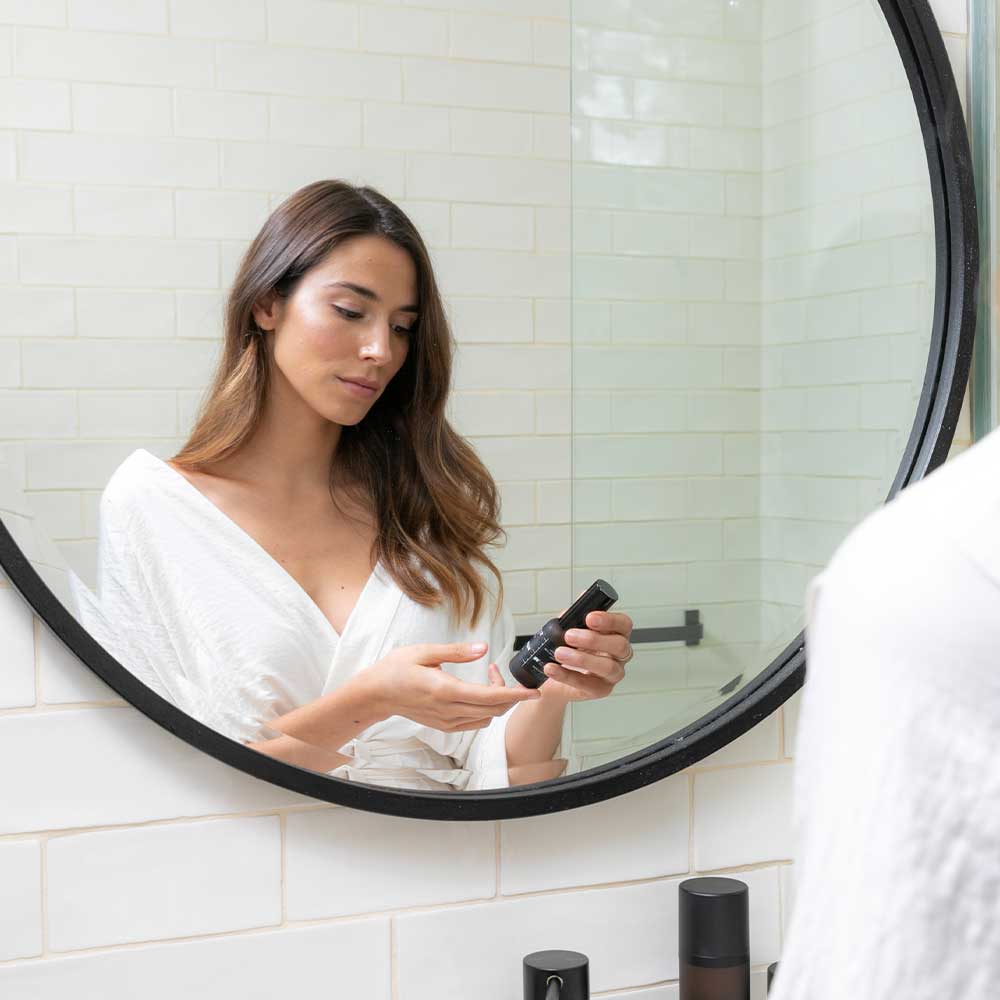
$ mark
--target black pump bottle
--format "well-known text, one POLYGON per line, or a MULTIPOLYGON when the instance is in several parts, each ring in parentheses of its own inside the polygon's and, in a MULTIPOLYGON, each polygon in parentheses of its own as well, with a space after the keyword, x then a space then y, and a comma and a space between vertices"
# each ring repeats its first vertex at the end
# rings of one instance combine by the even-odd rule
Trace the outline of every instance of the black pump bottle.
POLYGON ((679 884, 679 1000, 750 1000, 749 913, 749 897, 747 884, 737 879, 721 877, 698 877, 685 880, 679 884))
POLYGON ((523 957, 523 1000, 590 1000, 589 958, 583 953, 567 950, 554 949, 533 952, 523 957))

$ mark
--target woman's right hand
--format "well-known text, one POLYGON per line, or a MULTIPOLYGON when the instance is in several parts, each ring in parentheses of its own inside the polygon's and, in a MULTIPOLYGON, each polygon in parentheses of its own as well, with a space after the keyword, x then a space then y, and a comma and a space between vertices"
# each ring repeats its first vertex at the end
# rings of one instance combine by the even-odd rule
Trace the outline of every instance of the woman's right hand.
POLYGON ((472 643, 444 643, 425 643, 400 646, 357 675, 356 680, 364 684, 380 718, 399 715, 426 726, 447 732, 484 728, 495 717, 502 715, 518 702, 541 698, 541 691, 519 685, 508 688, 494 662, 489 667, 490 682, 486 685, 462 681, 440 668, 442 662, 464 662, 481 658, 487 647, 474 648, 472 643))

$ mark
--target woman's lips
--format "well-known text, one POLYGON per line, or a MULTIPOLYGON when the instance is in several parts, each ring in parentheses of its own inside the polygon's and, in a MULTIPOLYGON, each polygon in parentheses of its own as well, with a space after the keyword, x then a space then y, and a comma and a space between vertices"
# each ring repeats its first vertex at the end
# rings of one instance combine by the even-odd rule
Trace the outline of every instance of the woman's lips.
POLYGON ((371 398, 376 394, 377 390, 373 388, 369 388, 358 383, 338 377, 338 380, 343 384, 348 391, 360 398, 371 398))

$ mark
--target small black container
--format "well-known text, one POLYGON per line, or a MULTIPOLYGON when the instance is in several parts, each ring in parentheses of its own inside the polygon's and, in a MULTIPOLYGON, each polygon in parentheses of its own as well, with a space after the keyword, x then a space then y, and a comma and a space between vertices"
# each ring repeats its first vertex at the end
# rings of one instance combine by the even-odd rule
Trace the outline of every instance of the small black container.
POLYGON ((749 923, 749 896, 747 884, 737 879, 710 876, 687 879, 679 885, 679 1000, 750 1000, 749 923))
POLYGON ((527 954, 523 960, 524 1000, 545 1000, 549 997, 561 1000, 590 1000, 589 977, 589 965, 587 956, 579 952, 564 950, 545 950, 527 954), (554 979, 559 981, 553 986, 550 981, 554 979))

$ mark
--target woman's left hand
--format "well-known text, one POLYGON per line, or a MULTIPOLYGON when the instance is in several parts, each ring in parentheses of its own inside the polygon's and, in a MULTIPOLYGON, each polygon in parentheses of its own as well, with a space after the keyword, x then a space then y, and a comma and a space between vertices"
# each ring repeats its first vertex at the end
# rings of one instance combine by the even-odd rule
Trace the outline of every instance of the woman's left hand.
POLYGON ((586 616, 586 629, 568 629, 564 636, 564 643, 555 650, 556 663, 545 664, 544 670, 550 679, 540 686, 542 699, 570 701, 599 699, 608 696, 625 674, 625 665, 634 655, 629 639, 633 626, 631 618, 623 612, 593 611, 586 616))

